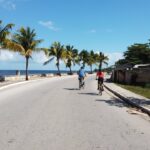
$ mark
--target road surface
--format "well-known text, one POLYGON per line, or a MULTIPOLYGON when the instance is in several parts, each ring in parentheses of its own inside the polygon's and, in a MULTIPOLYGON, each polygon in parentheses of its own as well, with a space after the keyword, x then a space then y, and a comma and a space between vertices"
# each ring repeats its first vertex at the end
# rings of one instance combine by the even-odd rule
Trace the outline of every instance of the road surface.
POLYGON ((86 86, 84 90, 78 90, 78 85, 77 76, 72 77, 66 77, 40 80, 13 86, 0 90, 0 150, 150 150, 150 123, 149 118, 143 115, 131 114, 130 111, 123 102, 116 98, 110 93, 108 91, 104 91, 102 96, 97 95, 96 82, 92 76, 86 78, 86 86))

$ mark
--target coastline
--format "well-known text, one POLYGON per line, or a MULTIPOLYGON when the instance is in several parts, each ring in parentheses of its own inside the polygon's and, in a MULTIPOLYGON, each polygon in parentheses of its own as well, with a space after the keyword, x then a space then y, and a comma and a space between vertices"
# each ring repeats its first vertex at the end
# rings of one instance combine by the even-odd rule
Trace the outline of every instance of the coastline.
MULTIPOLYGON (((7 76, 3 77, 5 78, 5 80, 0 82, 0 88, 8 85, 18 83, 31 81, 36 80, 42 79, 46 79, 56 77, 67 76, 72 76, 67 74, 68 73, 62 73, 61 76, 60 76, 56 74, 50 73, 52 74, 41 74, 29 75, 29 80, 27 81, 25 79, 25 75, 17 75, 7 76)), ((77 74, 72 74, 75 75, 77 74)))
MULTIPOLYGON (((0 76, 8 76, 6 77, 12 76, 21 75, 21 76, 26 74, 26 71, 24 70, 0 70, 0 76)), ((28 74, 31 75, 48 74, 57 74, 58 72, 58 70, 28 70, 28 74)), ((71 72, 68 70, 60 70, 60 71, 62 74, 71 72)), ((71 71, 74 73, 75 73, 78 71, 76 70, 71 71)))

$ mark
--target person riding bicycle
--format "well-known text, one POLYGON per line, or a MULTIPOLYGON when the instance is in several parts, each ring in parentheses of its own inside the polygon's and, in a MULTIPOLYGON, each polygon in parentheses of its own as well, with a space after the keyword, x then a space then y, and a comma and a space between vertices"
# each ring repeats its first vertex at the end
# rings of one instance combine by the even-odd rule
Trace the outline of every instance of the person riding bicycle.
POLYGON ((84 84, 84 79, 86 75, 84 70, 84 66, 83 68, 82 66, 78 72, 78 78, 80 82, 82 79, 84 84))
MULTIPOLYGON (((98 79, 98 88, 96 89, 99 89, 99 85, 100 83, 103 84, 104 78, 104 73, 100 70, 102 69, 99 69, 96 75, 96 79, 98 79)), ((103 89, 103 86, 102 87, 103 89)))

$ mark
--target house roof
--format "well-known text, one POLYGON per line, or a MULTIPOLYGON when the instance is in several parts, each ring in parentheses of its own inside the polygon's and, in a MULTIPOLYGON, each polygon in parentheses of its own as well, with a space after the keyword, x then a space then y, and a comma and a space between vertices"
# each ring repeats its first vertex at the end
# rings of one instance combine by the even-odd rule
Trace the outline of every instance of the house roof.
POLYGON ((115 68, 115 70, 126 70, 128 68, 132 68, 134 66, 130 64, 124 64, 122 65, 117 65, 115 68))
POLYGON ((150 64, 137 64, 136 66, 135 64, 133 68, 150 68, 150 64))

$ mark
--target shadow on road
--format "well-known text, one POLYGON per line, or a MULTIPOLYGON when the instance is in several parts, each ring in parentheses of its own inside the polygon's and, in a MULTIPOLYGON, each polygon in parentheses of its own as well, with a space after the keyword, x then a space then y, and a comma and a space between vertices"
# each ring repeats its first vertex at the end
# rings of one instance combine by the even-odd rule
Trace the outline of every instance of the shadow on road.
POLYGON ((111 106, 116 106, 121 108, 122 107, 127 107, 128 105, 124 102, 120 100, 114 98, 110 100, 102 100, 98 99, 100 100, 94 100, 100 102, 104 102, 110 105, 111 106))
POLYGON ((79 94, 86 95, 97 96, 99 94, 95 93, 77 93, 79 94))
POLYGON ((66 90, 80 90, 77 88, 63 88, 66 90))
POLYGON ((150 100, 141 99, 132 97, 128 97, 128 100, 129 98, 132 102, 140 105, 140 104, 143 105, 150 105, 150 100))

